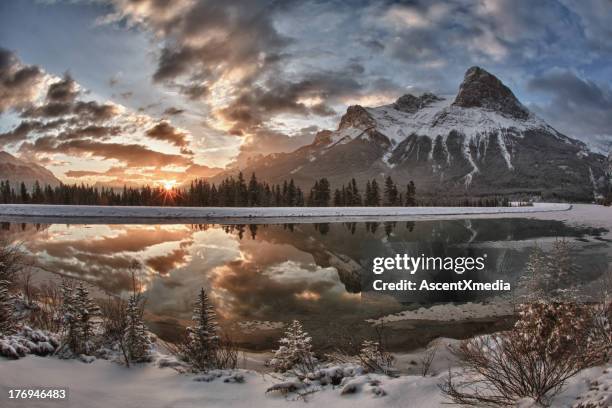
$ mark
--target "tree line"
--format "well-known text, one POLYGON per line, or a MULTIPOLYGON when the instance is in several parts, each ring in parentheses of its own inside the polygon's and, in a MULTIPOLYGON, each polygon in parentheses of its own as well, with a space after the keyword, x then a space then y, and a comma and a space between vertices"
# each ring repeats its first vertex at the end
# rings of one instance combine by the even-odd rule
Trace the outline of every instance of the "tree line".
MULTIPOLYGON (((442 205, 441 199, 417 200, 415 183, 411 181, 403 188, 399 187, 390 176, 386 177, 381 187, 376 179, 367 180, 363 191, 354 179, 334 190, 327 178, 318 179, 308 191, 304 192, 292 179, 276 184, 272 184, 258 180, 254 172, 247 182, 241 171, 237 177, 229 177, 216 184, 204 179, 193 180, 187 187, 167 189, 161 186, 124 187, 120 189, 93 186, 84 184, 63 184, 53 187, 49 185, 42 186, 37 180, 30 189, 22 182, 15 189, 8 180, 0 182, 0 204, 49 204, 82 205, 137 206, 256 207, 297 207, 310 206, 314 207, 339 206, 407 206, 442 205)), ((485 198, 445 200, 444 205, 480 206, 508 206, 510 201, 506 198, 489 197, 485 198)))

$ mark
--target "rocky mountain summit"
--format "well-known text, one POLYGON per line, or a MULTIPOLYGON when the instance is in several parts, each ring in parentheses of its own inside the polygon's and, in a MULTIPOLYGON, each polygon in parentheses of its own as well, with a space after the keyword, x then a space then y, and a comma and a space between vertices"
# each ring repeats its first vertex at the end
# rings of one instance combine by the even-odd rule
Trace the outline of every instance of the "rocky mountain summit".
MULTIPOLYGON (((333 186, 342 184, 354 177, 363 185, 367 179, 391 176, 401 185, 413 179, 421 195, 481 196, 486 195, 526 195, 554 199, 590 201, 606 191, 610 186, 609 163, 606 157, 589 151, 585 144, 561 134, 526 108, 506 85, 495 76, 480 67, 469 68, 455 97, 426 93, 418 96, 409 94, 401 96, 394 103, 377 107, 349 106, 336 131, 320 131, 313 143, 290 153, 279 153, 261 158, 241 170, 246 173, 254 172, 261 178, 275 183, 291 177, 300 185, 309 188, 316 178, 327 177, 333 186)), ((223 178, 237 170, 217 176, 223 178)))

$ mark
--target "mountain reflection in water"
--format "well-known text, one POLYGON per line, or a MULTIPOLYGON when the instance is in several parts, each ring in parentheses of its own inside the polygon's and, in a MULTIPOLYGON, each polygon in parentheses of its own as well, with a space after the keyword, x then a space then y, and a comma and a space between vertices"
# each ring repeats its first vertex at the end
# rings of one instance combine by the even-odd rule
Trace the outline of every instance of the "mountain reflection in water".
MULTIPOLYGON (((373 329, 366 320, 426 305, 454 302, 486 300, 494 294, 423 293, 407 300, 391 296, 361 296, 362 288, 372 280, 371 263, 373 257, 403 253, 433 256, 471 256, 488 253, 487 268, 482 276, 462 276, 490 281, 500 278, 515 284, 522 273, 530 248, 537 242, 545 245, 558 237, 569 237, 575 249, 575 262, 580 265, 586 282, 594 280, 609 263, 611 244, 599 236, 605 231, 583 227, 571 227, 559 221, 514 218, 407 222, 251 225, 53 225, 1 223, 0 233, 11 240, 21 242, 32 255, 35 265, 46 271, 86 280, 110 294, 125 295, 131 287, 131 268, 136 260, 140 266, 138 273, 146 294, 147 319, 151 328, 165 339, 176 339, 191 315, 191 305, 198 289, 203 286, 209 290, 223 327, 245 348, 265 349, 273 346, 282 324, 294 319, 302 320, 318 345, 331 347, 350 338, 371 336, 373 329)), ((509 324, 510 319, 497 319, 492 326, 490 321, 447 322, 443 324, 426 321, 389 327, 389 344, 396 349, 407 349, 421 345, 434 336, 463 336, 491 330, 509 324)), ((447 274, 432 279, 456 278, 447 274)))

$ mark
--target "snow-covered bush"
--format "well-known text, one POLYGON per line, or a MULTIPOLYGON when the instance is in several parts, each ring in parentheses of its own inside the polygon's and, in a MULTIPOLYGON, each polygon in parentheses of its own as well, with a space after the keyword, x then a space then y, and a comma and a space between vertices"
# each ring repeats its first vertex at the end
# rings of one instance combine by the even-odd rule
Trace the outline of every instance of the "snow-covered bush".
POLYGON ((279 340, 280 346, 274 353, 274 357, 270 360, 269 364, 275 371, 280 372, 292 371, 298 374, 303 375, 314 370, 316 366, 317 361, 312 351, 311 338, 298 320, 294 320, 286 331, 284 336, 279 340))
POLYGON ((393 366, 394 362, 394 357, 384 349, 379 341, 365 340, 363 343, 358 357, 361 363, 367 371, 373 373, 390 374, 394 372, 393 366))
POLYGON ((20 331, 14 334, 4 336, 0 336, 0 356, 16 359, 26 356, 28 354, 34 354, 43 356, 53 354, 59 346, 59 340, 57 336, 40 330, 35 330, 25 325, 20 331))
POLYGON ((566 381, 583 369, 597 364, 601 361, 589 348, 588 336, 590 321, 588 307, 582 305, 539 302, 531 305, 520 305, 520 317, 514 328, 508 331, 470 339, 462 342, 456 353, 465 366, 463 372, 456 374, 450 372, 447 380, 440 388, 454 403, 470 406, 513 406, 522 399, 531 397, 537 404, 546 405, 553 396, 560 392, 566 381))
POLYGON ((543 299, 554 302, 560 302, 575 301, 577 296, 576 283, 580 278, 578 267, 573 262, 571 253, 572 249, 571 244, 566 239, 561 239, 554 242, 550 251, 546 252, 540 247, 536 245, 532 250, 526 265, 526 274, 521 280, 521 285, 526 289, 525 300, 527 302, 543 299))

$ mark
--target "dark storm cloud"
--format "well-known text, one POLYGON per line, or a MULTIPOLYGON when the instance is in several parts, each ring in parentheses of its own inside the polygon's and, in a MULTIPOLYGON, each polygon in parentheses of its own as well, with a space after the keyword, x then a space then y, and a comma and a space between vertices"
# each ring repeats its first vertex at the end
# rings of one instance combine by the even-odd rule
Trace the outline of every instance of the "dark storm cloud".
MULTIPOLYGON (((606 135, 612 136, 612 88, 606 84, 598 84, 590 80, 581 78, 571 71, 564 69, 554 69, 531 79, 528 84, 529 90, 543 92, 551 96, 550 103, 543 105, 534 105, 535 109, 561 130, 571 136, 577 137, 584 141, 590 140, 597 143, 601 136, 606 135)), ((612 147, 612 143, 608 140, 608 148, 612 147)))
POLYGON ((20 109, 36 100, 41 85, 45 75, 39 67, 35 66, 22 64, 13 52, 0 47, 0 114, 9 109, 20 109))

